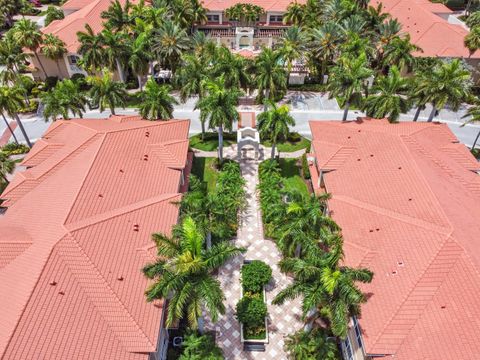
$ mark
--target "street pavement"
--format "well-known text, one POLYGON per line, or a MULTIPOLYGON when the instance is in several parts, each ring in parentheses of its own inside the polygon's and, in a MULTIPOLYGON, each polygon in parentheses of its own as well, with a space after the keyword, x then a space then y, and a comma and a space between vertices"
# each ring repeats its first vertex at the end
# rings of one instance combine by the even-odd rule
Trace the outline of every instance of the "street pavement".
MULTIPOLYGON (((335 100, 329 99, 323 94, 307 92, 288 92, 287 99, 291 108, 291 114, 297 122, 293 129, 309 139, 311 136, 308 121, 313 120, 323 121, 328 120, 342 120, 343 111, 339 107, 335 100)), ((466 112, 466 107, 462 107, 457 113, 448 109, 441 110, 435 121, 446 123, 460 141, 470 147, 473 143, 475 138, 480 130, 480 124, 468 124, 462 127, 465 121, 462 117, 466 112)), ((175 106, 174 119, 191 119, 190 134, 201 132, 201 125, 199 119, 200 111, 194 110, 196 98, 191 98, 186 103, 175 106)), ((35 115, 21 117, 27 133, 33 142, 40 138, 50 123, 35 115)), ((110 111, 105 111, 101 113, 97 110, 91 110, 84 113, 84 118, 105 118, 110 116, 110 111)), ((262 106, 241 106, 239 111, 254 111, 258 113, 262 111, 262 106)), ((408 114, 402 114, 400 121, 412 121, 415 112, 414 108, 408 114)), ((348 120, 353 120, 365 114, 356 110, 350 110, 348 120)), ((116 109, 117 114, 134 114, 138 113, 136 109, 116 109)), ((427 107, 420 115, 419 121, 426 121, 431 109, 427 107)), ((0 137, 6 129, 4 122, 0 120, 0 137)), ((20 131, 17 127, 15 133, 19 139, 23 139, 20 131)))

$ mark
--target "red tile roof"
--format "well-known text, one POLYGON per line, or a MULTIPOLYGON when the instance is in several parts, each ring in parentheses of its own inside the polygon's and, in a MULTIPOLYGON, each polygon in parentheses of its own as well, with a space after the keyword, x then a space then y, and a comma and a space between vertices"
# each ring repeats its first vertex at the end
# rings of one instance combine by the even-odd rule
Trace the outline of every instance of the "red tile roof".
POLYGON ((177 220, 178 208, 174 203, 180 198, 181 171, 187 164, 189 120, 151 122, 135 117, 113 116, 109 119, 56 121, 27 155, 24 164, 32 167, 17 175, 1 196, 9 210, 0 220, 0 359, 146 359, 148 353, 156 349, 162 315, 161 303, 147 304, 143 295, 148 282, 139 269, 154 256, 155 248, 150 236, 155 231, 168 233, 177 220), (165 149, 164 155, 157 149, 165 149))
MULTIPOLYGON (((291 0, 203 0, 202 5, 209 11, 223 11, 236 4, 241 3, 247 3, 255 5, 262 7, 265 11, 284 12, 293 1, 291 0)), ((297 3, 304 4, 307 0, 297 0, 297 3)))
POLYGON ((445 124, 407 122, 391 125, 385 120, 365 120, 356 122, 310 122, 317 166, 322 172, 326 190, 333 195, 328 205, 332 216, 342 228, 345 241, 346 263, 353 266, 366 266, 375 272, 373 283, 361 286, 370 298, 363 307, 360 320, 366 354, 394 354, 396 359, 477 359, 479 354, 480 310, 480 176, 473 171, 480 171, 480 165, 457 140, 445 124))
MULTIPOLYGON (((381 2, 383 5, 383 10, 391 14, 393 18, 397 18, 402 25, 402 31, 409 33, 413 43, 419 46, 424 51, 418 53, 417 56, 434 57, 464 57, 466 58, 470 56, 469 50, 464 45, 464 39, 469 31, 460 25, 453 24, 436 14, 448 14, 452 12, 442 4, 434 4, 427 0, 372 0, 371 5, 376 6, 381 2)), ((475 58, 480 58, 480 51, 477 51, 470 57, 475 58)))

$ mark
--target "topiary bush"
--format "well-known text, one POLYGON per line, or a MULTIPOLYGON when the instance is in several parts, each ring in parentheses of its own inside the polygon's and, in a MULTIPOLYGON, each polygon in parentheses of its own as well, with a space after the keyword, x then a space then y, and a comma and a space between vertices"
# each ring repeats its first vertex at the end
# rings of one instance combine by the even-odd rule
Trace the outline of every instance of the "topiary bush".
POLYGON ((246 326, 255 327, 264 324, 264 320, 268 313, 267 310, 267 306, 260 295, 253 296, 245 296, 237 303, 236 310, 236 316, 238 320, 246 326))
POLYGON ((271 280, 272 276, 272 271, 271 267, 262 261, 258 260, 254 260, 249 263, 244 265, 241 269, 241 280, 243 288, 245 292, 254 293, 261 293, 264 285, 265 285, 271 280))
POLYGON ((305 179, 309 179, 311 178, 311 174, 310 174, 308 162, 306 154, 304 153, 302 156, 301 160, 302 164, 302 168, 303 176, 305 179))

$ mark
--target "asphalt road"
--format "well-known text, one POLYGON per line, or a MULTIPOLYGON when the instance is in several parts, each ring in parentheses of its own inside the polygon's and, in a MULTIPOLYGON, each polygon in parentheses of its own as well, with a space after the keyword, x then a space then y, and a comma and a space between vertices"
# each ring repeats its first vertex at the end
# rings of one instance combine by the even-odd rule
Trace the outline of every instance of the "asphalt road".
MULTIPOLYGON (((329 100, 326 96, 322 96, 312 93, 300 93, 292 92, 288 94, 291 104, 291 115, 296 119, 296 124, 293 129, 309 139, 311 136, 308 124, 309 120, 341 120, 343 112, 338 106, 335 100, 329 100)), ((473 143, 475 138, 480 130, 480 124, 469 124, 461 127, 465 120, 461 118, 467 109, 463 108, 456 112, 443 109, 435 120, 447 123, 450 128, 460 141, 470 147, 473 143)), ((191 119, 190 134, 200 133, 201 129, 199 118, 199 111, 194 109, 196 99, 189 99, 187 103, 176 106, 174 113, 174 118, 181 119, 191 119)), ((37 116, 23 117, 23 122, 27 133, 33 141, 40 138, 50 124, 37 116)), ((101 113, 97 110, 93 110, 85 113, 83 118, 105 118, 111 115, 108 110, 101 113)), ((414 114, 414 109, 407 114, 401 116, 400 121, 412 121, 414 114)), ((361 112, 353 110, 349 112, 348 120, 354 120, 356 117, 364 115, 361 112)), ((119 114, 135 114, 138 112, 134 109, 119 109, 115 111, 119 114)), ((262 106, 255 106, 253 107, 243 107, 241 111, 261 111, 262 106)), ((426 121, 430 109, 428 108, 420 114, 419 121, 426 121)), ((0 123, 0 134, 2 134, 6 127, 2 120, 0 123)), ((18 127, 14 132, 21 141, 22 136, 18 127)), ((479 143, 476 147, 480 147, 479 143)))

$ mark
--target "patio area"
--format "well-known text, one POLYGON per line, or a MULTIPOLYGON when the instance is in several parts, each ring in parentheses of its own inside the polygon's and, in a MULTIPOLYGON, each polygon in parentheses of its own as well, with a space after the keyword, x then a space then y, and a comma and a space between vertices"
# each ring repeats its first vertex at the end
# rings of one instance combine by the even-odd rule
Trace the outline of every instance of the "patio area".
MULTIPOLYGON (((218 276, 226 297, 226 313, 215 325, 206 317, 206 330, 215 330, 217 343, 222 349, 226 359, 260 359, 264 360, 279 359, 288 359, 283 347, 285 336, 293 333, 302 327, 300 298, 277 307, 271 304, 273 299, 281 289, 285 288, 291 280, 281 273, 277 264, 281 260, 281 256, 274 242, 264 239, 260 208, 256 194, 256 189, 258 182, 258 166, 260 161, 254 160, 254 151, 248 149, 246 159, 240 160, 242 174, 246 180, 247 206, 241 217, 241 224, 235 244, 247 248, 246 253, 226 263, 220 270, 218 276), (235 316, 235 307, 240 297, 240 268, 245 260, 262 260, 272 267, 273 273, 273 280, 266 286, 266 294, 269 314, 268 321, 269 342, 265 346, 265 352, 244 352, 240 334, 240 325, 235 316)), ((234 158, 236 154, 226 154, 229 158, 234 158)))

